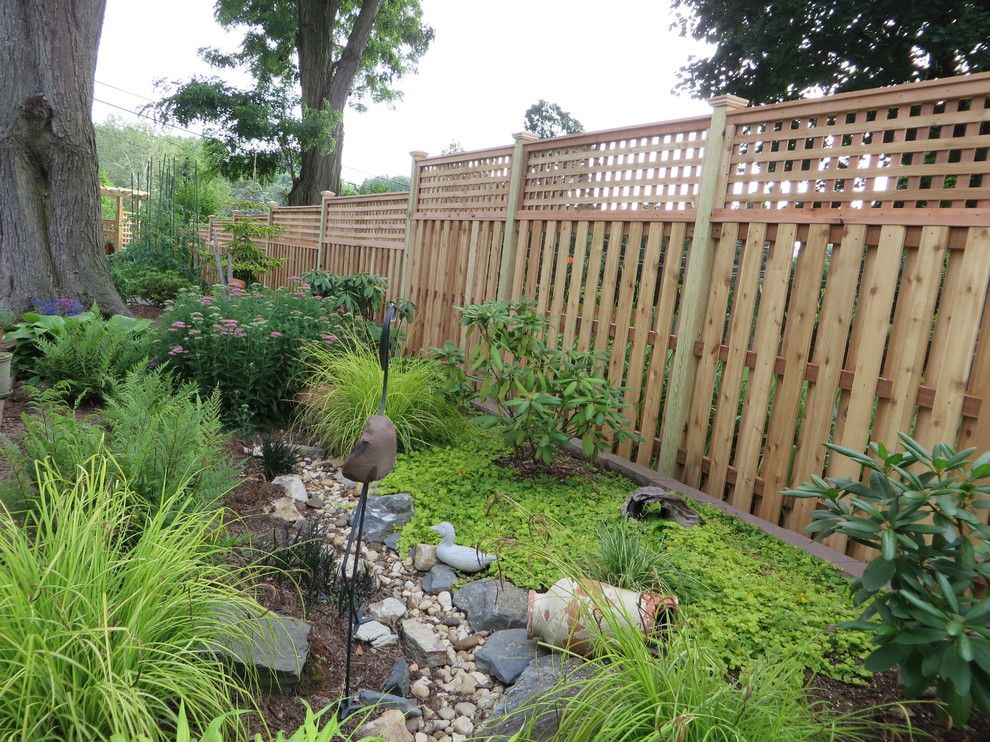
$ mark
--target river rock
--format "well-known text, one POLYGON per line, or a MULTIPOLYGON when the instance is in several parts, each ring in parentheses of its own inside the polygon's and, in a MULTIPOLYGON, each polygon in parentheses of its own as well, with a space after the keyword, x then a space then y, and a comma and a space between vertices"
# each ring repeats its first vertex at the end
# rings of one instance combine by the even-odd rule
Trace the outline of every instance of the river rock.
POLYGON ((443 564, 437 564, 432 567, 423 580, 423 590, 428 593, 433 594, 438 594, 442 592, 452 590, 457 578, 456 574, 452 568, 443 564))
POLYGON ((385 740, 385 742, 414 742, 414 735, 407 730, 405 723, 405 718, 402 712, 396 709, 390 709, 380 716, 360 727, 355 734, 355 738, 372 738, 385 740))
POLYGON ((447 655, 446 648, 431 625, 416 619, 406 619, 401 622, 402 646, 406 655, 420 666, 437 667, 447 664, 447 655))
POLYGON ((296 500, 289 496, 284 496, 273 501, 273 512, 269 515, 275 519, 284 521, 288 523, 295 523, 304 520, 304 516, 299 511, 296 506, 296 500))
POLYGON ((415 568, 419 571, 423 572, 427 572, 437 564, 436 546, 432 544, 424 544, 419 544, 415 547, 413 560, 415 568))
MULTIPOLYGON (((368 543, 384 543, 386 538, 412 518, 413 514, 412 496, 406 493, 369 497, 367 501, 367 510, 365 516, 363 538, 368 543)), ((357 527, 357 518, 358 512, 356 508, 351 518, 351 527, 357 527)))
POLYGON ((523 629, 508 629, 495 632, 489 636, 484 646, 475 652, 475 661, 479 670, 493 675, 505 684, 512 684, 538 655, 545 654, 548 650, 540 646, 536 640, 527 638, 527 631, 523 629))
POLYGON ((453 593, 452 599, 454 606, 465 612, 471 625, 474 630, 495 630, 525 628, 527 624, 528 600, 528 592, 517 587, 506 581, 495 578, 488 578, 469 583, 453 593))

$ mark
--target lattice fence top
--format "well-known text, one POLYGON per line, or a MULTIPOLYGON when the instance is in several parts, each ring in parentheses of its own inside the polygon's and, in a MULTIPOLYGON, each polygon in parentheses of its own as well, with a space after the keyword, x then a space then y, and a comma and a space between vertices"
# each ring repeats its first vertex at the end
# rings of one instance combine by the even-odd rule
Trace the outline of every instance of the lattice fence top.
POLYGON ((420 162, 417 212, 447 212, 466 211, 483 212, 502 211, 506 209, 513 147, 500 148, 427 159, 420 162))
POLYGON ((642 210, 685 210, 694 208, 698 195, 705 141, 710 119, 706 116, 681 121, 558 138, 526 145, 528 155, 522 208, 528 210, 594 210, 617 211, 642 210))
POLYGON ((402 249, 404 244, 404 230, 408 199, 408 192, 397 192, 372 196, 360 196, 328 199, 327 206, 326 242, 331 244, 402 249))
POLYGON ((989 74, 983 74, 733 111, 728 119, 734 125, 726 199, 728 207, 757 208, 890 208, 913 207, 938 208, 973 208, 990 206, 990 98, 987 94, 989 74))
MULTIPOLYGON (((295 206, 293 207, 281 207, 273 211, 272 218, 272 224, 282 227, 280 233, 271 239, 272 242, 287 243, 295 243, 315 246, 319 236, 319 224, 320 206, 295 206)), ((254 217, 263 221, 267 220, 267 215, 260 217, 254 217)))

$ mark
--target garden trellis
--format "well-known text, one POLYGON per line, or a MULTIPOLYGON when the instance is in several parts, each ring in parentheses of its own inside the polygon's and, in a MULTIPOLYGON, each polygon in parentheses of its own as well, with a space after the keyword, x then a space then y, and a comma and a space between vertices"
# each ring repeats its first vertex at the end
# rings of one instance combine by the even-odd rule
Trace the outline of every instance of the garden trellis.
MULTIPOLYGON (((520 133, 512 146, 435 157, 413 152, 411 192, 339 198, 326 194, 320 206, 279 208, 258 217, 284 226, 267 250, 287 263, 267 278, 275 285, 316 266, 337 273, 371 272, 388 277, 394 292, 418 305, 418 316, 407 342, 410 352, 463 339, 455 306, 499 298, 535 297, 550 318, 553 342, 610 352, 610 381, 626 388, 627 420, 643 442, 621 442, 615 453, 660 470, 767 520, 800 532, 814 503, 781 498, 780 491, 815 474, 857 476, 846 459, 828 457, 822 443, 830 441, 861 451, 871 438, 895 446, 900 430, 928 445, 940 440, 990 450, 990 312, 986 309, 990 272, 990 75, 986 73, 762 106, 730 96, 714 98, 710 116, 542 140, 520 133)), ((204 237, 222 239, 220 223, 212 220, 204 237)))

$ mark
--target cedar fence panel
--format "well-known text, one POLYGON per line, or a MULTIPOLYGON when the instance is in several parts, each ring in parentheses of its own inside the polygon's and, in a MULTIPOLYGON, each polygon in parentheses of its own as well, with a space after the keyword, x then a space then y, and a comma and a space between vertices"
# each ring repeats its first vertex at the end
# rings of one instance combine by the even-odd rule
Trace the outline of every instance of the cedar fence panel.
MULTIPOLYGON (((861 451, 872 439, 896 448, 898 431, 908 432, 928 446, 940 440, 990 450, 990 75, 986 73, 751 108, 731 96, 713 100, 717 115, 540 140, 518 134, 515 145, 431 158, 414 152, 410 193, 323 199, 322 206, 275 209, 269 218, 284 229, 266 248, 289 263, 267 279, 274 286, 317 265, 336 273, 372 272, 389 278, 390 295, 418 305, 407 348, 410 353, 466 339, 455 307, 493 299, 531 297, 550 319, 549 340, 558 346, 605 353, 610 383, 625 387, 626 421, 643 440, 616 446, 616 454, 648 466, 670 461, 666 473, 771 522, 800 532, 815 504, 780 496, 781 491, 815 474, 860 477, 859 468, 823 449, 829 440, 861 451), (685 294, 685 283, 703 290, 685 294)), ((205 234, 223 240, 213 219, 205 234)), ((848 545, 834 538, 829 544, 843 551, 848 545)))

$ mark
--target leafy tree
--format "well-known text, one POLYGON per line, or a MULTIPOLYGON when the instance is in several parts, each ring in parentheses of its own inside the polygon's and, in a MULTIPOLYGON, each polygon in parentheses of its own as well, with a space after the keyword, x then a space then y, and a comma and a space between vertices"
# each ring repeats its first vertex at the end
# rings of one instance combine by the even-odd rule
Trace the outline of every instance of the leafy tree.
POLYGON ((410 182, 408 176, 400 175, 394 176, 376 176, 365 179, 356 190, 358 194, 367 194, 386 193, 404 191, 408 190, 410 182))
POLYGON ((702 98, 729 92, 762 104, 797 97, 811 89, 840 92, 990 69, 990 5, 984 0, 875 0, 865 3, 854 0, 739 0, 731 4, 716 0, 673 0, 677 18, 674 25, 681 33, 718 46, 711 57, 693 60, 682 69, 677 89, 702 98))
POLYGON ((116 117, 111 117, 102 123, 95 125, 97 155, 101 171, 106 173, 111 184, 123 187, 137 186, 136 180, 139 174, 143 177, 149 158, 158 163, 166 158, 197 160, 202 154, 202 139, 161 134, 149 123, 132 123, 116 117))
POLYGON ((318 203, 322 189, 339 192, 343 130, 342 113, 349 99, 359 109, 364 101, 393 101, 402 95, 393 86, 398 77, 412 71, 433 38, 433 30, 424 24, 419 0, 216 0, 216 19, 225 29, 247 29, 237 52, 203 49, 201 57, 216 69, 247 72, 253 83, 243 88, 215 76, 198 76, 178 86, 155 105, 161 116, 184 124, 201 123, 209 138, 208 153, 229 179, 253 178, 265 181, 284 170, 293 177, 288 202, 294 205, 318 203))
POLYGON ((547 138, 576 133, 583 132, 584 128, 580 122, 565 111, 557 103, 548 103, 545 99, 541 99, 525 111, 524 126, 525 130, 542 138, 547 138))
POLYGON ((459 140, 453 139, 441 152, 443 155, 463 153, 465 150, 463 145, 459 140))
POLYGON ((127 312, 113 285, 106 264, 101 236, 98 168, 91 115, 97 54, 106 2, 102 0, 4 0, 0 6, 0 66, 4 71, 0 94, 0 278, 0 300, 17 310, 27 307, 30 297, 67 296, 98 304, 106 312, 127 312))

